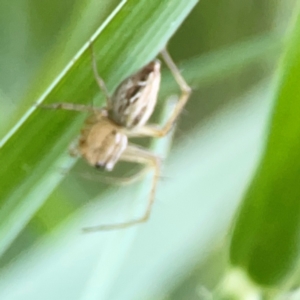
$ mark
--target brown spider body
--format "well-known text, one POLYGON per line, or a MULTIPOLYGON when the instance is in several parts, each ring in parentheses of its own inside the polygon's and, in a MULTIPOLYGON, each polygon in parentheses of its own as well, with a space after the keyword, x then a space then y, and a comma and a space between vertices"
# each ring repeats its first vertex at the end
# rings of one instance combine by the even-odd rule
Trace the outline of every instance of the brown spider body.
POLYGON ((106 171, 111 171, 119 160, 122 154, 125 150, 128 144, 128 138, 124 132, 124 128, 133 129, 144 125, 152 115, 156 104, 160 81, 160 62, 157 60, 151 62, 134 75, 127 78, 120 84, 111 98, 107 108, 101 109, 101 112, 96 111, 86 119, 84 127, 79 138, 78 149, 82 157, 91 165, 97 167, 103 167, 106 171))

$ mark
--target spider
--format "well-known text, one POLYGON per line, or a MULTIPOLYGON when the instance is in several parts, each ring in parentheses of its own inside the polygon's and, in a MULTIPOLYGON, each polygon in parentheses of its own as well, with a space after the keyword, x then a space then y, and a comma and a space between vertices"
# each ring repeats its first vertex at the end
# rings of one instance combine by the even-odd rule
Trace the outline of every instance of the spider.
POLYGON ((129 138, 136 137, 163 137, 170 131, 187 101, 191 92, 191 89, 186 82, 165 47, 160 53, 166 65, 167 65, 180 88, 181 94, 175 106, 173 111, 166 122, 163 126, 147 124, 155 108, 160 85, 161 73, 161 63, 157 59, 152 61, 136 73, 123 80, 112 95, 110 95, 104 81, 98 73, 97 64, 92 44, 90 44, 93 74, 100 89, 104 94, 106 99, 106 106, 101 108, 97 108, 90 106, 68 103, 55 103, 42 106, 51 109, 59 109, 84 112, 90 112, 81 131, 78 143, 76 147, 76 153, 71 153, 82 157, 91 165, 97 168, 102 168, 108 171, 112 171, 117 161, 124 161, 146 165, 147 168, 151 167, 154 171, 153 179, 146 210, 142 216, 136 219, 121 223, 88 227, 82 230, 89 232, 124 228, 144 222, 149 219, 155 198, 157 184, 160 173, 160 159, 149 150, 133 144, 128 141, 129 138))

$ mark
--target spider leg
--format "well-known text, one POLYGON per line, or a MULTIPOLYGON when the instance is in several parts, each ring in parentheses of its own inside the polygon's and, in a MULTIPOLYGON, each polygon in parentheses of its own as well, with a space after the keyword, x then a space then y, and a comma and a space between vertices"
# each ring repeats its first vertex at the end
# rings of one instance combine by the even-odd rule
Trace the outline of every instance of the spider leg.
POLYGON ((178 100, 177 105, 175 105, 174 109, 169 118, 163 127, 155 130, 158 137, 164 136, 170 131, 188 100, 191 93, 191 87, 187 84, 180 71, 174 62, 172 58, 168 52, 166 48, 165 48, 161 51, 161 55, 164 61, 170 70, 181 91, 181 94, 178 100))
POLYGON ((97 66, 97 63, 94 50, 92 43, 91 42, 89 48, 90 46, 92 61, 92 67, 94 75, 94 77, 100 89, 104 94, 106 99, 107 107, 109 107, 110 103, 110 95, 107 88, 105 83, 103 79, 99 74, 97 66))
POLYGON ((66 103, 62 102, 63 103, 42 104, 36 105, 39 107, 45 109, 62 110, 66 110, 84 112, 95 112, 95 109, 91 106, 79 104, 70 103, 66 103))
POLYGON ((131 144, 127 148, 122 155, 120 160, 131 162, 139 163, 148 166, 152 168, 154 172, 151 189, 146 209, 144 214, 139 218, 128 221, 127 222, 112 224, 89 227, 83 229, 84 232, 92 232, 108 230, 122 229, 145 222, 149 219, 152 209, 155 198, 155 194, 158 180, 160 172, 160 162, 159 158, 154 155, 154 154, 147 150, 131 144))
POLYGON ((149 167, 147 166, 141 170, 132 175, 131 175, 124 177, 101 176, 97 176, 99 175, 98 173, 96 177, 95 174, 78 172, 74 172, 72 171, 71 173, 79 176, 85 179, 93 181, 100 182, 107 184, 116 185, 121 185, 121 186, 125 185, 129 185, 134 183, 138 181, 149 171, 149 167))

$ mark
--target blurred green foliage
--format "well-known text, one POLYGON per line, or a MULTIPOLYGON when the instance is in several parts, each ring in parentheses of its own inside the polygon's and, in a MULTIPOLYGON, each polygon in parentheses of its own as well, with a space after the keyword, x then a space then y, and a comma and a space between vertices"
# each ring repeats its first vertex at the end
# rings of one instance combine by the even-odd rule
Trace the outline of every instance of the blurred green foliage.
POLYGON ((256 176, 246 196, 236 224, 231 251, 231 258, 234 264, 245 267, 254 279, 262 285, 272 286, 284 283, 294 271, 298 263, 299 245, 298 240, 300 224, 299 163, 299 137, 300 133, 299 116, 299 90, 298 79, 300 75, 300 13, 293 27, 291 36, 279 70, 278 87, 276 91, 276 99, 270 131, 264 155, 256 176))
MULTIPOLYGON (((22 154, 31 156, 39 166, 37 174, 29 174, 23 182, 15 181, 20 174, 13 170, 2 170, 1 177, 12 185, 21 200, 24 182, 39 182, 40 174, 47 173, 41 191, 35 192, 35 200, 28 199, 24 212, 36 203, 36 208, 44 202, 42 195, 51 194, 13 243, 16 234, 28 221, 11 217, 11 245, 0 259, 0 299, 208 299, 229 268, 227 262, 230 227, 238 206, 252 178, 267 137, 267 132, 278 70, 278 59, 286 47, 285 40, 297 2, 290 0, 275 1, 202 0, 197 4, 169 42, 169 50, 194 90, 177 127, 173 147, 166 161, 152 220, 147 224, 125 232, 103 233, 82 237, 80 228, 94 223, 98 224, 126 218, 126 212, 139 205, 130 203, 136 198, 140 206, 147 196, 147 179, 142 186, 116 187, 82 179, 71 171, 53 192, 52 190, 61 180, 61 169, 65 165, 55 164, 51 170, 47 167, 63 148, 67 155, 67 146, 80 128, 84 116, 77 116, 67 113, 43 111, 36 114, 35 130, 48 130, 51 134, 31 145, 26 144, 27 136, 14 135, 20 140, 20 149, 14 149, 20 162, 22 154), (43 148, 43 143, 50 145, 49 139, 53 142, 50 148, 43 148), (24 151, 23 144, 31 149, 24 151)), ((34 104, 78 51, 121 1, 71 1, 5 0, 0 3, 0 136, 4 137, 7 133, 34 104)), ((108 40, 106 46, 100 42, 97 49, 104 75, 109 77, 108 85, 112 89, 120 79, 157 54, 161 45, 154 42, 158 35, 173 30, 163 26, 168 21, 159 18, 154 22, 150 13, 154 7, 142 0, 136 12, 123 12, 124 19, 118 21, 123 36, 113 36, 119 29, 112 26, 102 41, 108 40), (139 20, 139 9, 145 14, 144 35, 125 17, 131 13, 139 20), (152 33, 148 49, 143 42, 149 27, 152 33), (117 43, 125 39, 128 33, 133 37, 130 44, 117 43), (128 51, 134 44, 141 53, 128 51)), ((84 53, 68 75, 61 78, 57 90, 49 101, 88 102, 95 98, 96 103, 102 103, 90 69, 88 53, 84 53)), ((163 70, 161 100, 178 91, 168 72, 163 70)), ((76 172, 93 172, 80 160, 75 167, 76 172)), ((0 214, 9 210, 3 197, 0 201, 0 214)), ((13 152, 3 155, 0 148, 1 166, 13 152)), ((26 165, 19 168, 26 175, 26 165)), ((167 5, 169 1, 163 0, 161 5, 167 5)))

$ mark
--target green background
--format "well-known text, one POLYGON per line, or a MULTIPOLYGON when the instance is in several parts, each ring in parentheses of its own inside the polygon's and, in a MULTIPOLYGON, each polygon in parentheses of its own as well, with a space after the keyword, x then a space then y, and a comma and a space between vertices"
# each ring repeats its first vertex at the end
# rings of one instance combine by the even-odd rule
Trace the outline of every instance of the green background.
MULTIPOLYGON (((258 285, 269 288, 261 293, 273 294, 273 290, 297 286, 297 269, 275 264, 276 260, 285 261, 283 254, 272 261, 275 271, 265 272, 264 259, 258 259, 254 269, 249 262, 255 254, 257 242, 276 228, 282 228, 279 221, 262 232, 252 231, 258 215, 268 214, 269 210, 258 206, 248 219, 238 220, 242 226, 240 232, 234 233, 234 243, 230 246, 234 217, 260 162, 267 139, 275 100, 279 97, 287 66, 294 63, 292 58, 288 59, 291 47, 297 48, 296 42, 286 43, 292 31, 297 9, 296 1, 240 1, 236 0, 186 1, 128 1, 95 41, 98 64, 111 92, 124 77, 154 58, 173 33, 168 48, 194 92, 181 116, 170 148, 171 136, 150 146, 164 158, 164 167, 151 220, 146 224, 130 230, 83 235, 81 227, 123 220, 142 213, 148 195, 150 178, 132 186, 120 187, 83 179, 76 173, 98 175, 82 161, 76 162, 68 157, 68 147, 80 129, 85 115, 56 111, 35 110, 35 102, 43 100, 40 95, 49 90, 44 102, 104 103, 95 83, 91 69, 89 52, 82 52, 67 73, 60 73, 118 5, 119 1, 69 1, 5 0, 0 3, 0 134, 1 141, 0 156, 0 299, 208 299, 221 282, 231 274, 230 262, 246 271, 258 285), (51 91, 47 88, 56 79, 58 84, 51 91), (67 175, 63 175, 74 163, 75 167, 67 175), (12 137, 5 142, 9 131, 12 137)), ((158 108, 160 112, 167 97, 179 91, 165 67, 158 108)), ((275 230, 275 244, 298 244, 296 229, 292 241, 284 239, 286 232, 279 234, 275 230)), ((286 255, 290 257, 294 268, 298 262, 298 250, 288 248, 286 255)), ((288 129, 294 141, 297 136, 297 115, 288 129)), ((116 170, 117 175, 136 171, 125 164, 116 170)), ((283 170, 293 179, 298 171, 283 165, 283 170)), ((271 170, 264 177, 269 183, 278 170, 271 170)), ((274 137, 281 132, 279 127, 272 127, 274 137)), ((289 88, 283 98, 296 95, 289 88)), ((288 215, 285 220, 287 231, 290 227, 288 215)), ((228 289, 227 284, 223 282, 222 291, 228 289)), ((283 184, 289 190, 289 184, 283 180, 283 184)), ((279 212, 282 199, 278 197, 279 212)), ((297 179, 292 192, 297 190, 297 179)), ((248 214, 246 205, 242 212, 248 214)), ((280 153, 286 153, 283 146, 280 153)))

